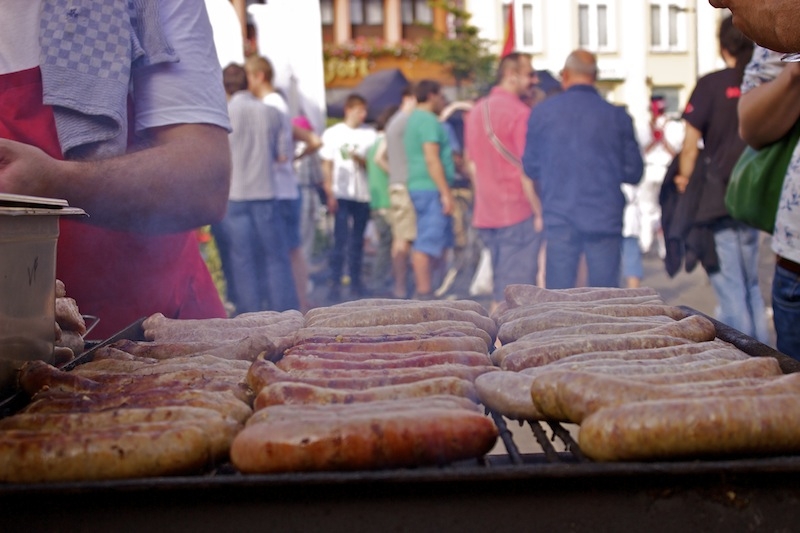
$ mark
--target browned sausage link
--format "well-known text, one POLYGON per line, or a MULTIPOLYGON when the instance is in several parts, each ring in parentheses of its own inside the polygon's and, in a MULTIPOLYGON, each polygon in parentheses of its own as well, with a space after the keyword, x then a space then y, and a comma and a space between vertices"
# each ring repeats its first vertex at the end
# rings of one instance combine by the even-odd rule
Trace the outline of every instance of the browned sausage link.
POLYGON ((531 387, 534 377, 515 372, 501 371, 484 374, 475 379, 475 386, 481 403, 492 410, 508 418, 522 420, 537 420, 543 418, 543 414, 534 404, 531 397, 531 387))
POLYGON ((691 343, 688 339, 658 335, 614 336, 604 335, 592 335, 563 341, 546 343, 539 345, 527 345, 523 344, 519 350, 513 350, 515 343, 508 345, 509 350, 504 352, 500 364, 501 368, 508 370, 517 371, 527 368, 541 366, 570 355, 589 352, 655 348, 691 343))
POLYGON ((709 319, 699 315, 694 315, 678 320, 672 320, 668 322, 655 324, 649 323, 615 324, 590 324, 533 333, 519 337, 521 341, 529 340, 554 339, 560 334, 567 335, 594 335, 598 334, 613 335, 664 335, 670 337, 680 337, 697 342, 709 341, 716 338, 717 330, 709 319))
POLYGON ((682 355, 703 353, 713 350, 724 350, 740 354, 743 360, 749 356, 731 345, 720 340, 713 340, 665 347, 636 350, 630 350, 591 352, 572 355, 550 363, 554 366, 558 365, 590 360, 607 359, 613 359, 633 361, 642 360, 652 360, 667 359, 682 355))
POLYGON ((415 397, 429 396, 439 394, 447 394, 464 397, 476 402, 477 396, 473 383, 468 380, 451 377, 440 377, 410 383, 369 388, 364 390, 347 390, 326 388, 302 383, 286 382, 280 382, 269 385, 262 389, 254 401, 254 408, 258 410, 270 405, 291 404, 346 404, 415 397))
POLYGON ((476 351, 485 353, 487 349, 485 342, 478 337, 460 336, 442 336, 419 339, 402 340, 381 342, 338 342, 316 343, 307 342, 293 346, 285 353, 290 354, 324 350, 330 352, 340 352, 345 355, 353 353, 371 353, 375 352, 386 353, 432 352, 449 351, 476 351))
POLYGON ((223 415, 243 423, 252 413, 252 409, 245 403, 236 397, 232 391, 215 391, 160 388, 145 392, 122 394, 116 392, 75 394, 55 391, 49 391, 38 393, 22 412, 27 413, 42 413, 93 412, 125 408, 146 408, 172 406, 181 406, 198 407, 215 410, 223 415))
MULTIPOLYGON (((135 341, 126 339, 118 341, 107 347, 123 351, 138 357, 156 359, 164 359, 200 353, 213 349, 224 343, 220 342, 178 342, 174 343, 147 341, 135 341)), ((100 348, 95 353, 95 359, 101 356, 101 352, 105 348, 100 348)))
POLYGON ((31 396, 44 389, 84 392, 89 392, 101 389, 102 385, 95 381, 62 371, 42 361, 28 361, 22 367, 19 374, 19 382, 21 389, 31 396))
POLYGON ((726 348, 720 348, 703 351, 698 353, 689 353, 666 358, 648 360, 644 359, 616 359, 612 357, 606 358, 599 358, 594 360, 574 361, 565 363, 561 360, 553 363, 552 367, 561 367, 568 368, 577 367, 614 366, 622 365, 634 367, 640 367, 644 368, 665 365, 675 366, 690 363, 709 361, 740 361, 750 359, 748 355, 739 350, 726 348))
POLYGON ((51 481, 76 481, 157 476, 196 473, 207 467, 211 459, 212 445, 206 432, 196 425, 171 422, 121 425, 113 429, 67 433, 14 430, 3 432, 0 441, 0 481, 19 483, 51 481))
POLYGON ((369 369, 398 368, 408 368, 421 367, 444 364, 457 364, 477 366, 486 365, 492 365, 487 354, 475 352, 449 352, 427 353, 416 353, 403 357, 397 357, 391 360, 379 359, 360 361, 355 361, 344 359, 330 359, 299 355, 288 355, 276 363, 279 368, 286 371, 319 368, 356 370, 369 369))
POLYGON ((242 472, 255 473, 327 470, 351 470, 385 468, 438 464, 481 456, 491 449, 497 439, 497 430, 491 420, 481 414, 461 409, 423 409, 394 414, 389 418, 370 413, 359 416, 315 420, 312 425, 296 420, 258 424, 247 427, 234 440, 231 450, 232 463, 242 472))
POLYGON ((587 290, 576 291, 543 289, 533 285, 512 284, 507 286, 504 291, 505 299, 511 308, 533 303, 569 301, 588 301, 613 298, 643 297, 659 297, 658 292, 651 288, 645 287, 633 289, 621 288, 586 288, 587 290))
POLYGON ((268 422, 269 423, 287 420, 295 420, 309 422, 322 418, 345 417, 367 413, 371 413, 389 417, 393 413, 406 411, 421 410, 428 408, 456 409, 480 412, 477 404, 465 398, 451 395, 434 395, 422 398, 416 397, 353 403, 349 404, 329 404, 275 405, 256 410, 247 422, 247 426, 268 422))
POLYGON ((746 396, 659 400, 633 403, 613 408, 601 409, 584 420, 579 435, 580 448, 590 458, 600 461, 667 459, 740 454, 793 453, 800 451, 800 401, 795 393, 763 396, 746 396))
POLYGON ((154 314, 147 318, 142 324, 145 335, 150 336, 149 332, 164 331, 187 331, 216 330, 229 328, 252 327, 268 326, 281 322, 302 320, 302 314, 298 311, 292 310, 287 312, 267 311, 243 314, 233 318, 189 319, 170 319, 159 313, 154 314))
POLYGON ((492 319, 472 311, 464 311, 446 307, 428 306, 398 306, 382 309, 380 313, 369 309, 356 310, 345 314, 306 320, 305 326, 310 327, 363 327, 408 324, 421 324, 429 322, 442 320, 462 322, 471 324, 487 332, 492 338, 496 338, 497 326, 492 319))
POLYGON ((479 303, 473 300, 443 300, 425 301, 394 299, 374 298, 345 302, 327 307, 320 307, 309 310, 306 314, 306 319, 315 319, 322 316, 330 316, 341 314, 349 313, 355 310, 367 308, 373 309, 377 312, 382 312, 383 309, 391 307, 409 306, 447 307, 455 309, 471 311, 475 312, 484 316, 489 316, 487 310, 479 303))
POLYGON ((284 372, 270 362, 258 358, 249 371, 247 377, 247 383, 256 394, 266 385, 283 381, 290 381, 325 387, 340 389, 356 389, 361 390, 372 387, 414 382, 436 377, 456 377, 473 381, 479 375, 486 372, 498 370, 494 367, 484 366, 476 367, 450 364, 414 369, 385 369, 381 371, 375 371, 363 370, 356 373, 351 371, 305 371, 301 374, 284 372))
POLYGON ((504 324, 498 329, 498 338, 504 345, 519 340, 535 340, 550 339, 561 336, 608 334, 620 334, 635 333, 652 329, 660 325, 675 322, 671 318, 664 316, 653 321, 653 317, 648 317, 644 320, 636 320, 631 318, 619 319, 615 322, 607 322, 604 317, 595 315, 595 322, 576 325, 558 326, 539 329, 541 324, 521 319, 504 324))
MULTIPOLYGON (((561 302, 557 303, 540 304, 513 309, 504 314, 498 322, 502 324, 522 318, 527 318, 539 315, 552 313, 556 311, 619 317, 649 317, 662 315, 678 320, 686 317, 687 313, 678 307, 660 304, 622 305, 614 304, 574 302, 561 302)), ((578 318, 585 322, 585 318, 581 314, 578 318)))
POLYGON ((470 323, 454 320, 438 320, 429 322, 412 324, 398 324, 382 326, 360 327, 304 327, 295 333, 295 345, 310 341, 314 342, 374 342, 428 338, 461 333, 470 336, 479 337, 485 341, 487 348, 493 345, 493 341, 487 332, 470 323))
POLYGON ((621 317, 610 315, 604 315, 601 319, 595 314, 582 309, 559 308, 535 313, 523 313, 529 308, 518 308, 513 311, 507 313, 497 319, 501 331, 505 325, 509 327, 514 323, 518 321, 526 324, 526 329, 531 332, 548 330, 553 328, 591 324, 599 322, 612 323, 626 323, 634 320, 642 322, 657 322, 664 323, 672 318, 664 314, 635 317, 621 317))
POLYGON ((793 374, 771 378, 759 378, 756 384, 736 385, 716 385, 720 382, 703 382, 691 385, 656 385, 641 383, 617 377, 579 372, 561 374, 555 378, 559 404, 568 421, 578 423, 591 414, 602 408, 616 406, 638 401, 653 400, 666 398, 723 397, 742 395, 763 395, 787 393, 800 393, 800 374, 793 374))

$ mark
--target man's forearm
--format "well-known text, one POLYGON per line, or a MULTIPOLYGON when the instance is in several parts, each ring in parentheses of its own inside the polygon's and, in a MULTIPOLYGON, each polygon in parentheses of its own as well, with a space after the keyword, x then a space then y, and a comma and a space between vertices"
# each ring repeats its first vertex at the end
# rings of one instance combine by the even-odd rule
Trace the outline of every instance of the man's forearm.
POLYGON ((449 185, 446 178, 443 166, 440 159, 436 158, 432 158, 426 161, 427 168, 430 175, 439 192, 443 194, 447 193, 450 189, 449 185))
POLYGON ((746 142, 756 148, 760 148, 780 138, 794 123, 800 115, 800 65, 793 63, 787 63, 780 75, 772 81, 763 84, 742 95, 738 103, 739 123, 739 133, 746 142))
POLYGON ((71 205, 83 208, 90 216, 87 222, 117 230, 151 233, 163 233, 189 230, 220 220, 225 214, 230 182, 230 154, 227 133, 224 129, 208 125, 177 125, 152 131, 151 146, 119 157, 94 161, 56 161, 31 146, 15 147, 22 152, 16 168, 0 168, 0 180, 4 189, 9 192, 67 199, 71 205))

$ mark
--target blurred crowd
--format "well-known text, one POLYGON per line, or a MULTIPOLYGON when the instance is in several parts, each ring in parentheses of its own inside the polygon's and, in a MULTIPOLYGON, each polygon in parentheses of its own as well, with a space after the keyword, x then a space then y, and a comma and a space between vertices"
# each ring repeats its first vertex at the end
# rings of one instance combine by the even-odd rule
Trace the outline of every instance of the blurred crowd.
MULTIPOLYGON (((565 59, 557 90, 544 91, 530 55, 513 51, 498 62, 496 85, 478 100, 449 102, 438 81, 423 79, 406 88, 400 101, 376 112, 377 119, 367 124, 369 102, 357 92, 346 97, 343 118, 317 135, 303 114, 292 117, 273 83, 270 61, 256 53, 224 70, 232 127, 233 180, 227 216, 214 230, 227 283, 226 296, 234 314, 261 309, 301 309, 369 296, 420 299, 487 296, 494 307, 503 301, 503 289, 514 282, 556 288, 587 286, 638 286, 643 278, 642 254, 658 254, 670 275, 702 266, 718 299, 717 318, 759 340, 769 342, 765 301, 757 283, 759 231, 733 219, 724 208, 724 193, 733 167, 746 144, 739 135, 740 93, 765 82, 763 65, 771 60, 732 24, 730 16, 721 22, 718 37, 725 68, 701 78, 681 116, 668 113, 662 97, 651 97, 649 123, 636 128, 626 108, 608 103, 597 88, 597 57, 578 48, 565 59), (310 297, 314 285, 324 284, 324 297, 310 297)), ((788 237, 775 245, 784 267, 796 265, 781 252, 794 244, 788 237)), ((783 341, 782 348, 790 354, 795 348, 783 341)), ((779 343, 789 337, 779 328, 779 343)))

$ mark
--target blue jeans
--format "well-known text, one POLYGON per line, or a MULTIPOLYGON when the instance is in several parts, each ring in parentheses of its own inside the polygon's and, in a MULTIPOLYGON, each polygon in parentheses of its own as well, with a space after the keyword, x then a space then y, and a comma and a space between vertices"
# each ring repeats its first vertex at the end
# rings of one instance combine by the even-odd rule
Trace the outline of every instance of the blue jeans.
POLYGON ((800 360, 800 276, 785 269, 780 266, 776 266, 772 286, 772 306, 774 314, 774 323, 777 336, 777 349, 790 357, 800 360))
POLYGON ((234 279, 235 299, 238 313, 253 312, 266 309, 281 311, 300 308, 293 279, 285 230, 281 221, 276 200, 260 200, 258 201, 229 201, 228 210, 222 224, 230 240, 230 271, 234 279))
POLYGON ((335 215, 334 226, 334 245, 329 258, 333 286, 340 285, 344 263, 346 253, 352 287, 361 288, 361 273, 363 258, 364 234, 370 215, 370 207, 368 202, 359 202, 350 200, 338 199, 338 208, 335 215))
POLYGON ((731 226, 716 230, 714 234, 715 247, 720 266, 720 270, 708 276, 718 299, 717 319, 722 322, 764 343, 768 343, 770 339, 766 320, 765 305, 758 281, 758 261, 759 231, 740 223, 736 223, 731 226))
POLYGON ((546 226, 546 285, 548 289, 572 288, 576 285, 577 272, 581 254, 585 254, 588 270, 588 285, 594 287, 619 287, 620 267, 622 248, 622 235, 583 233, 568 225, 546 226))

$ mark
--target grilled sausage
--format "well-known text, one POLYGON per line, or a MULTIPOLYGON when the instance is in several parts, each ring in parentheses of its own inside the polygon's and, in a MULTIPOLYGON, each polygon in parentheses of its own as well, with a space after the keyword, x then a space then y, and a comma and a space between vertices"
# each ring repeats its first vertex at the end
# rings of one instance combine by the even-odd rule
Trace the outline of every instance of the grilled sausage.
POLYGON ((362 370, 357 372, 337 370, 311 370, 300 373, 290 373, 282 371, 274 363, 258 358, 247 373, 247 383, 256 394, 267 385, 284 381, 297 382, 318 386, 339 389, 355 389, 362 390, 366 388, 415 382, 437 377, 455 377, 472 381, 480 374, 497 370, 491 366, 474 366, 447 364, 421 368, 405 369, 362 370))
POLYGON ((490 366, 491 362, 487 354, 476 352, 449 352, 421 353, 417 352, 405 357, 396 357, 392 359, 376 359, 360 361, 355 361, 344 359, 338 359, 322 358, 304 355, 287 355, 275 364, 283 370, 288 371, 319 368, 324 369, 362 370, 398 368, 415 368, 446 364, 456 364, 476 366, 490 366))
POLYGON ((506 370, 518 371, 527 368, 541 366, 570 355, 600 351, 610 351, 654 348, 687 344, 693 341, 682 338, 659 335, 614 336, 606 335, 581 336, 572 339, 541 344, 528 344, 524 343, 518 348, 512 343, 497 350, 492 355, 492 360, 506 370))
POLYGON ((535 303, 550 302, 576 301, 583 302, 616 298, 636 298, 640 297, 651 298, 659 298, 658 292, 648 287, 634 288, 583 288, 579 290, 557 290, 540 288, 534 285, 516 284, 510 284, 505 287, 504 292, 505 300, 511 308, 535 303))
POLYGON ((474 384, 469 380, 451 377, 439 377, 403 384, 375 387, 359 390, 335 389, 316 386, 303 383, 287 382, 280 382, 265 386, 259 393, 254 402, 254 409, 258 410, 271 405, 290 404, 348 404, 360 402, 430 396, 438 394, 446 394, 463 397, 477 402, 477 395, 474 384))
POLYGON ((475 386, 480 402, 490 409, 508 418, 522 420, 536 420, 544 418, 541 412, 534 404, 531 397, 531 385, 535 378, 531 376, 509 371, 501 371, 480 375, 475 381, 475 386))
POLYGON ((369 309, 363 309, 333 316, 323 316, 306 320, 305 327, 361 327, 382 326, 406 324, 421 324, 440 320, 462 322, 473 325, 489 334, 490 338, 496 338, 497 326, 493 320, 481 314, 471 311, 467 311, 441 306, 396 306, 383 309, 379 312, 369 309))
POLYGON ((373 412, 357 415, 320 418, 310 424, 295 420, 256 424, 247 427, 237 435, 231 448, 231 461, 241 471, 246 473, 393 468, 444 463, 481 456, 491 449, 497 438, 497 430, 491 420, 481 414, 463 409, 417 409, 405 411, 392 412, 390 416, 381 416, 373 412))
POLYGON ((307 353, 316 351, 339 352, 344 356, 348 356, 358 353, 370 354, 375 353, 391 353, 404 354, 414 352, 472 351, 486 353, 487 347, 484 341, 477 337, 462 335, 456 336, 439 336, 420 339, 387 341, 383 342, 338 342, 316 343, 307 342, 293 346, 287 350, 286 354, 301 353, 307 353))
POLYGON ((216 411, 222 415, 243 422, 252 414, 252 409, 230 391, 215 391, 160 388, 144 392, 121 394, 117 392, 105 393, 82 393, 78 394, 49 390, 38 393, 22 411, 24 413, 84 413, 126 408, 145 408, 179 406, 199 407, 216 411))
MULTIPOLYGON (((740 380, 717 381, 675 385, 652 385, 618 377, 580 372, 566 372, 547 376, 548 386, 555 387, 557 403, 566 420, 580 424, 585 418, 600 409, 640 401, 675 398, 722 397, 742 395, 765 395, 787 393, 800 393, 800 374, 793 374, 771 378, 752 378, 746 381, 740 380)), ((537 401, 539 390, 539 379, 535 378, 531 388, 531 393, 534 404, 539 405, 548 416, 545 404, 537 401)))
POLYGON ((493 346, 493 341, 487 332, 470 323, 453 320, 436 320, 430 322, 407 324, 397 324, 382 326, 358 327, 304 327, 295 333, 295 344, 309 341, 314 342, 377 342, 397 340, 406 340, 427 338, 450 334, 455 332, 482 338, 488 347, 493 346))
POLYGON ((601 461, 674 459, 704 456, 718 457, 733 454, 795 453, 800 450, 800 397, 796 394, 779 394, 775 395, 746 395, 742 396, 661 400, 639 402, 599 410, 585 419, 581 426, 579 437, 580 449, 590 458, 601 461))
POLYGON ((208 433, 193 423, 157 422, 121 425, 113 428, 70 433, 11 430, 2 432, 0 439, 0 482, 27 483, 49 481, 77 481, 158 476, 194 473, 200 471, 210 463, 212 448, 208 433))

